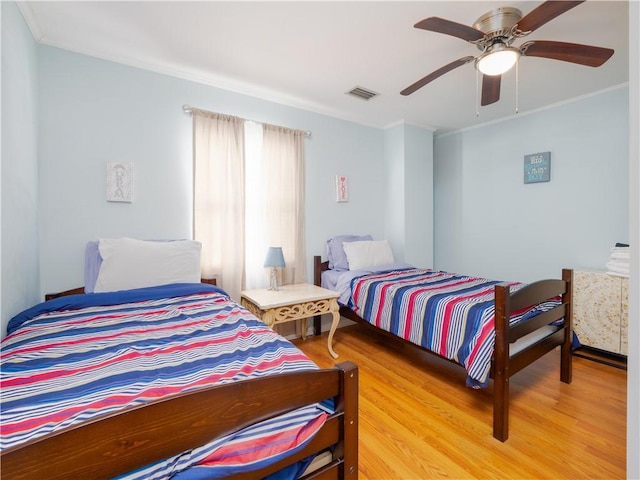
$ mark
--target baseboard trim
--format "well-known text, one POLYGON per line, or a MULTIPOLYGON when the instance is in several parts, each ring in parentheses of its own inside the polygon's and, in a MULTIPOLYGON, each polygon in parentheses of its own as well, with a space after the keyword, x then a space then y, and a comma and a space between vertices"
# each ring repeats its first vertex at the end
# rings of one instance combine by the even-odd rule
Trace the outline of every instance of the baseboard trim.
POLYGON ((610 352, 596 348, 587 346, 582 346, 572 351, 574 356, 587 359, 599 363, 627 371, 627 357, 623 355, 610 352))

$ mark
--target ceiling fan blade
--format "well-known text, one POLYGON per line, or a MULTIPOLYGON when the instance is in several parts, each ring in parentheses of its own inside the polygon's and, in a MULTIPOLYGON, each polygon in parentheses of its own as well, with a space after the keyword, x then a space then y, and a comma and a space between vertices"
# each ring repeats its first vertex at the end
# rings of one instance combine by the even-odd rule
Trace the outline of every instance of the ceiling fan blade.
POLYGON ((458 59, 446 65, 424 77, 403 90, 400 93, 405 96, 409 95, 413 93, 417 90, 434 80, 446 73, 475 59, 473 56, 469 56, 458 59))
POLYGON ((500 97, 501 75, 497 75, 493 76, 483 75, 482 87, 481 102, 481 106, 489 105, 498 101, 500 97))
POLYGON ((558 60, 594 67, 598 67, 605 63, 614 53, 613 49, 599 47, 579 44, 553 41, 532 41, 524 44, 520 47, 522 55, 529 56, 547 58, 558 60))
POLYGON ((554 0, 550 0, 541 4, 522 18, 517 24, 517 29, 524 33, 528 33, 533 31, 574 7, 584 2, 585 0, 574 1, 554 0))
POLYGON ((471 42, 477 41, 483 39, 485 35, 484 33, 472 27, 437 17, 430 17, 420 21, 414 25, 414 27, 430 31, 432 31, 449 35, 471 42))

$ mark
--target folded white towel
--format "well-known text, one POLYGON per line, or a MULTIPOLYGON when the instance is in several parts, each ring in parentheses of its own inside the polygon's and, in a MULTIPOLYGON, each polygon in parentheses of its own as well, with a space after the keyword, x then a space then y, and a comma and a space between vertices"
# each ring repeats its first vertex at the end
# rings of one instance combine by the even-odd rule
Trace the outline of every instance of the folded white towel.
POLYGON ((627 263, 618 262, 614 261, 609 261, 606 265, 608 271, 610 271, 620 273, 626 273, 628 276, 630 269, 629 264, 627 263))
POLYGON ((612 271, 607 271, 606 273, 611 276, 629 278, 629 273, 623 273, 612 271))
POLYGON ((613 258, 607 262, 607 265, 611 264, 612 265, 617 265, 621 267, 628 268, 629 268, 629 260, 619 259, 617 258, 613 258))
POLYGON ((611 248, 611 252, 628 252, 630 248, 631 247, 625 246, 627 247, 613 247, 611 248))
POLYGON ((629 251, 615 251, 617 252, 612 252, 610 256, 611 259, 624 259, 628 260, 630 259, 630 255, 629 251))
POLYGON ((607 265, 613 265, 626 268, 628 269, 630 264, 629 260, 627 259, 610 259, 607 263, 607 265))

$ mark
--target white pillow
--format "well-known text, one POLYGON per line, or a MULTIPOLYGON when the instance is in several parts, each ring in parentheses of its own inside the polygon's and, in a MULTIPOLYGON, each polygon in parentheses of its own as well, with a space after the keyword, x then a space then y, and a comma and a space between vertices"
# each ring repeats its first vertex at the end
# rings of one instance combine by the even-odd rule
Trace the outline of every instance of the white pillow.
POLYGON ((394 263, 394 258, 391 249, 387 240, 379 241, 364 241, 346 242, 342 244, 349 264, 349 270, 357 270, 369 267, 394 263))
POLYGON ((160 242, 156 241, 147 241, 128 238, 100 238, 98 247, 102 261, 96 282, 94 292, 108 292, 176 283, 199 283, 201 278, 200 258, 201 252, 201 243, 196 241, 184 240, 160 242))

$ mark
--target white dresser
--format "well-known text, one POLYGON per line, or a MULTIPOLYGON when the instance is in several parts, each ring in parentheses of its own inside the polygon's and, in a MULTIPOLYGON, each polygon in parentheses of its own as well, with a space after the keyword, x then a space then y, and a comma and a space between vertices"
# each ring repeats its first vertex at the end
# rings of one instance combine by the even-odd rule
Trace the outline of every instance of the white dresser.
POLYGON ((573 312, 574 330, 581 344, 587 346, 626 356, 628 349, 628 341, 627 337, 629 316, 628 309, 628 294, 629 278, 608 275, 605 271, 585 270, 575 270, 573 288, 573 312))

